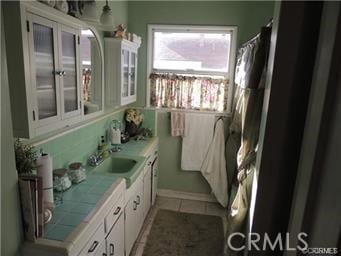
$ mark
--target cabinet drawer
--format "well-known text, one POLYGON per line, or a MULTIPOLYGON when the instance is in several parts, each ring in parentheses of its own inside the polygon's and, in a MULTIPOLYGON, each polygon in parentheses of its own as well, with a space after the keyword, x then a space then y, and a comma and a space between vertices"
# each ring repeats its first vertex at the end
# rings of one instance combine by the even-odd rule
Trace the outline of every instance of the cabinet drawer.
POLYGON ((124 210, 124 198, 123 194, 122 194, 111 209, 107 216, 105 218, 105 222, 104 220, 105 226, 105 233, 109 233, 109 232, 116 221, 121 214, 124 210))
POLYGON ((101 224, 97 229, 94 234, 89 240, 79 255, 80 256, 93 256, 98 255, 97 253, 102 246, 103 243, 105 243, 105 237, 103 225, 105 224, 101 224))

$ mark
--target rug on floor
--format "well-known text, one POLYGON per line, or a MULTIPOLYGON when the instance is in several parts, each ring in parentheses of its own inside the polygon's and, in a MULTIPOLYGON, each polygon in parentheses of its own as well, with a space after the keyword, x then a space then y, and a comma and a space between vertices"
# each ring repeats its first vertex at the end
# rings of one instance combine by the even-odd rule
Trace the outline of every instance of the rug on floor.
POLYGON ((222 219, 217 216, 204 215, 187 213, 164 210, 159 210, 153 222, 150 233, 148 237, 146 245, 144 249, 143 256, 223 256, 223 251, 224 237, 222 219))

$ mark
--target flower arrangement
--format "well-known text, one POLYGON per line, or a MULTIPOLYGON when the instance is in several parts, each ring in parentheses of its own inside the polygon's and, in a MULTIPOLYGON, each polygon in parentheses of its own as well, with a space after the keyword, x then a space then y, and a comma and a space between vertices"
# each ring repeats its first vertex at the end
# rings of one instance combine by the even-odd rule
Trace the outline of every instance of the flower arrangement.
POLYGON ((132 108, 126 110, 126 116, 125 120, 129 122, 133 122, 136 126, 140 126, 142 124, 144 117, 144 116, 139 110, 132 108))
POLYGON ((131 137, 138 135, 141 133, 141 129, 140 128, 142 124, 144 117, 144 116, 139 110, 132 108, 128 109, 127 109, 125 113, 126 129, 125 128, 126 131, 129 135, 131 137))

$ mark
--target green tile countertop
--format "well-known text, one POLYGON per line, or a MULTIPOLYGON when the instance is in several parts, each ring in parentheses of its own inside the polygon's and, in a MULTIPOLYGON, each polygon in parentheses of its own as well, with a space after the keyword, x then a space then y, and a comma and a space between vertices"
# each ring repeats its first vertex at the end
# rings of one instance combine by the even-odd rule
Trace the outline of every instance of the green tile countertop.
POLYGON ((91 213, 97 209, 98 203, 104 195, 116 181, 122 178, 126 178, 127 186, 134 182, 139 173, 144 169, 140 167, 145 163, 145 158, 142 158, 153 144, 157 141, 157 136, 149 139, 137 141, 133 140, 121 145, 122 151, 112 155, 113 158, 118 157, 131 157, 139 161, 138 170, 130 177, 124 177, 124 175, 111 174, 95 171, 99 167, 93 168, 86 165, 87 175, 86 180, 78 184, 74 185, 69 189, 63 193, 55 193, 62 198, 62 201, 58 203, 54 211, 52 220, 44 228, 45 232, 43 238, 51 240, 64 241, 76 228, 80 224, 86 220, 91 213))
POLYGON ((56 193, 57 197, 62 198, 62 201, 58 203, 54 210, 52 220, 45 226, 45 230, 43 238, 53 240, 64 241, 73 230, 86 219, 89 214, 97 208, 97 204, 105 193, 119 178, 119 177, 98 174, 88 174, 86 180, 78 184, 74 185, 69 189, 63 193, 56 193))

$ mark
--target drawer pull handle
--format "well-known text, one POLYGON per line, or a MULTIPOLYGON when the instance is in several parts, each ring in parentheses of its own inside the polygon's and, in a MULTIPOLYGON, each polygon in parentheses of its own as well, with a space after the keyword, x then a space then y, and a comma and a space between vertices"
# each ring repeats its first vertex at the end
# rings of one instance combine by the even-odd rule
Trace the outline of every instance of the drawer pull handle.
POLYGON ((140 197, 141 196, 137 195, 137 200, 138 198, 137 205, 141 204, 140 203, 140 197))
POLYGON ((134 201, 134 205, 133 210, 135 211, 137 208, 137 203, 138 202, 134 201))
POLYGON ((94 241, 92 245, 88 251, 89 253, 94 252, 99 243, 98 241, 94 241))
POLYGON ((111 243, 110 246, 110 256, 114 256, 114 247, 115 249, 114 244, 111 243))
POLYGON ((120 213, 121 209, 121 207, 117 207, 117 208, 113 214, 114 215, 118 215, 120 213))
POLYGON ((107 256, 107 254, 106 253, 102 253, 102 256, 107 256))

